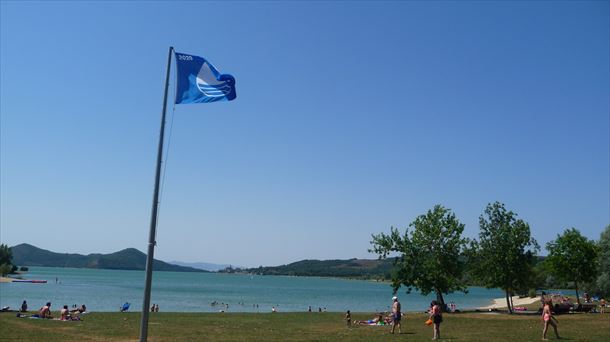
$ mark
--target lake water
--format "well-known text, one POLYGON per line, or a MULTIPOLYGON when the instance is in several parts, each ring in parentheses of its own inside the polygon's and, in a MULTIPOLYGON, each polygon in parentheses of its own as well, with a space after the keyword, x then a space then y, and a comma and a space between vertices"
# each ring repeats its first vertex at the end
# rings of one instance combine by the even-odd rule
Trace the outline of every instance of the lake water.
MULTIPOLYGON (((217 312, 221 309, 220 305, 212 306, 212 302, 229 304, 228 309, 224 306, 225 312, 270 312, 273 305, 281 312, 305 312, 310 305, 313 311, 322 308, 336 312, 365 312, 388 311, 391 303, 392 291, 390 284, 366 281, 311 277, 255 276, 236 274, 165 272, 154 272, 153 277, 151 303, 158 303, 162 312, 217 312)), ((135 271, 39 267, 30 267, 24 278, 46 280, 47 284, 19 283, 0 283, 0 307, 9 306, 13 309, 20 307, 22 301, 27 300, 30 310, 34 310, 51 300, 54 311, 65 305, 86 304, 89 311, 117 311, 124 302, 131 302, 130 311, 140 311, 142 306, 145 271, 135 271)), ((459 309, 473 308, 490 304, 493 298, 504 297, 502 290, 471 287, 468 294, 456 293, 445 296, 445 302, 454 301, 459 309)), ((398 294, 404 311, 425 311, 434 295, 422 296, 417 293, 406 294, 401 288, 398 294)))

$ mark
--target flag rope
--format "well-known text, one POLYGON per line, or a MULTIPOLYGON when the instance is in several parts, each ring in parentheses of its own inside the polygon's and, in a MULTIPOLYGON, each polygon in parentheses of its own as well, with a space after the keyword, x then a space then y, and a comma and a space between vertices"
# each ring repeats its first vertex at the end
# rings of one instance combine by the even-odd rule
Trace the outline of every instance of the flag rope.
MULTIPOLYGON (((168 137, 167 142, 164 164, 163 169, 163 174, 160 187, 160 194, 158 203, 157 220, 158 222, 159 218, 161 209, 161 204, 163 200, 165 179, 166 174, 167 162, 169 158, 171 141, 172 136, 174 119, 175 115, 175 102, 172 107, 171 117, 168 137)), ((157 231, 155 231, 155 246, 156 244, 156 235, 157 231)))

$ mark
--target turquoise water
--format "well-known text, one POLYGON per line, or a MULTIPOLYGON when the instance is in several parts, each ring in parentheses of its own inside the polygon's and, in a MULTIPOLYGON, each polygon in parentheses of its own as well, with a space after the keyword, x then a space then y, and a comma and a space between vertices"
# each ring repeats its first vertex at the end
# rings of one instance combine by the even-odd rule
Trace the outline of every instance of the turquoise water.
MULTIPOLYGON (((153 277, 151 303, 158 303, 162 312, 216 312, 222 309, 228 312, 270 312, 273 305, 281 312, 306 311, 310 305, 314 311, 321 307, 336 312, 352 311, 363 312, 388 311, 391 303, 392 290, 389 284, 366 281, 310 277, 254 276, 234 274, 163 272, 154 272, 153 277), (210 305, 214 302, 229 304, 223 307, 210 305)), ((49 300, 56 311, 63 305, 86 304, 89 311, 117 311, 124 302, 131 302, 131 311, 140 311, 142 306, 145 272, 137 271, 37 267, 31 267, 24 278, 46 280, 47 284, 17 283, 0 283, 0 306, 20 307, 22 301, 27 300, 30 309, 37 309, 49 300)), ((446 302, 454 301, 459 309, 472 308, 490 304, 493 298, 503 297, 502 290, 471 287, 468 294, 454 293, 445 297, 446 302)), ((398 294, 404 311, 425 311, 434 296, 422 296, 416 293, 406 294, 401 289, 398 294)))

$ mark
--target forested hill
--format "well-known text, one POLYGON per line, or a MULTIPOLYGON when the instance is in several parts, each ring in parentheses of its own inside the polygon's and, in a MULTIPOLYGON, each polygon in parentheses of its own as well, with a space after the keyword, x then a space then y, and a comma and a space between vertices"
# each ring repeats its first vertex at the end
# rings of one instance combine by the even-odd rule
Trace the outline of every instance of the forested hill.
POLYGON ((389 279, 391 271, 393 259, 378 260, 360 259, 351 259, 347 260, 304 260, 285 265, 272 267, 261 267, 243 270, 247 272, 266 275, 314 276, 329 277, 343 277, 354 278, 377 279, 389 279))
MULTIPOLYGON (((134 248, 129 248, 110 254, 95 254, 83 255, 79 254, 57 253, 46 250, 27 244, 21 244, 11 247, 14 265, 23 266, 69 267, 80 268, 112 269, 129 270, 145 270, 146 260, 146 254, 134 248)), ((197 272, 207 272, 205 271, 189 267, 174 265, 158 260, 153 260, 153 270, 158 271, 197 272)))

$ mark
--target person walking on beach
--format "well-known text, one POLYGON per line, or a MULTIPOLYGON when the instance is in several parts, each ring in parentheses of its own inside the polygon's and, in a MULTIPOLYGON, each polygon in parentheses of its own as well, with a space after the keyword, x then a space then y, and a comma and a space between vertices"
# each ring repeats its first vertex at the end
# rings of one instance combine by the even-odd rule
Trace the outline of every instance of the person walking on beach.
POLYGON ((559 339, 560 339, 557 328, 557 322, 556 318, 552 315, 551 304, 552 304, 552 300, 547 300, 545 303, 543 310, 542 317, 544 324, 543 332, 543 336, 542 339, 544 340, 548 340, 546 337, 548 329, 549 324, 553 326, 555 334, 558 340, 559 339))
POLYGON ((398 328, 399 334, 402 334, 401 329, 401 305, 396 296, 395 296, 391 299, 393 300, 392 311, 392 325, 391 334, 394 334, 395 329, 398 324, 398 328))
POLYGON ((430 305, 431 306, 429 319, 433 321, 434 332, 433 333, 433 340, 440 339, 440 324, 442 321, 442 312, 440 307, 436 301, 437 300, 433 300, 430 305))

